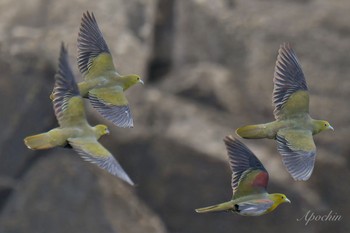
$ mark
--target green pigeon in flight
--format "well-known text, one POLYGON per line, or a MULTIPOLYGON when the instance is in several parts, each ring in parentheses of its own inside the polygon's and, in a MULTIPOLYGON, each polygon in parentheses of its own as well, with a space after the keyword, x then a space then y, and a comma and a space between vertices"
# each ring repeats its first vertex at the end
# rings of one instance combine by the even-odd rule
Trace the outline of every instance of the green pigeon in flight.
POLYGON ((236 139, 231 136, 226 136, 224 140, 228 153, 229 161, 232 172, 232 180, 231 184, 233 191, 233 195, 232 200, 219 204, 207 207, 196 209, 196 213, 201 213, 221 211, 231 211, 244 216, 259 216, 271 212, 279 205, 286 202, 290 203, 290 201, 284 194, 278 193, 268 194, 267 189, 268 181, 269 177, 268 173, 262 164, 254 154, 242 143, 237 139, 236 139))
POLYGON ((114 65, 112 56, 108 47, 99 28, 93 13, 87 12, 83 15, 77 41, 78 51, 78 68, 84 77, 84 81, 78 84, 79 90, 82 96, 89 99, 93 107, 105 118, 111 121, 116 125, 120 127, 133 127, 133 119, 129 104, 124 92, 136 83, 143 83, 139 76, 134 74, 126 75, 120 75, 116 70, 114 65))
POLYGON ((308 180, 313 171, 316 154, 316 147, 312 136, 326 130, 334 128, 325 120, 316 120, 310 117, 309 112, 309 94, 304 75, 296 55, 289 43, 285 43, 280 46, 275 67, 273 83, 274 82, 273 98, 275 121, 266 124, 248 125, 237 129, 236 134, 243 138, 250 139, 268 138, 277 140, 277 148, 282 157, 283 162, 288 171, 295 180, 308 180))

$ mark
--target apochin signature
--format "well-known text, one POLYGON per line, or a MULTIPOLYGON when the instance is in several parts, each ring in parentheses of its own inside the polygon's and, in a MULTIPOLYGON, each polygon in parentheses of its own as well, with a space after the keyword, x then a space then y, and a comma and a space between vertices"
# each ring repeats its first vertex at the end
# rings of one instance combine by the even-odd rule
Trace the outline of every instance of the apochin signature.
POLYGON ((302 217, 298 219, 298 218, 295 220, 300 221, 305 221, 305 226, 312 222, 332 222, 341 221, 343 217, 339 214, 331 210, 326 214, 315 214, 317 213, 310 211, 312 210, 308 210, 308 212, 302 217))

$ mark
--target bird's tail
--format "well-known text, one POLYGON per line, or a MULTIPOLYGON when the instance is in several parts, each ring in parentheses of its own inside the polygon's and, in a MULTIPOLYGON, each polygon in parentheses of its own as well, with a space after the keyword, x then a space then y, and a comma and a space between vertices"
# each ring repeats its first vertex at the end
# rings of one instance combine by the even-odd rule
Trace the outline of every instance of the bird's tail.
POLYGON ((269 137, 268 132, 266 125, 267 124, 259 124, 255 125, 249 125, 241 127, 236 130, 236 134, 241 137, 243 138, 252 139, 256 139, 265 138, 269 137))
POLYGON ((53 90, 49 97, 52 102, 54 98, 53 94, 53 90))
POLYGON ((206 207, 196 209, 194 210, 198 213, 200 213, 214 212, 223 211, 232 210, 233 208, 233 204, 230 200, 229 202, 227 202, 219 204, 206 207))
POLYGON ((48 133, 41 133, 43 134, 39 134, 31 136, 26 137, 24 140, 25 145, 30 149, 34 150, 38 150, 51 148, 55 146, 55 145, 52 144, 52 142, 51 138, 48 133))

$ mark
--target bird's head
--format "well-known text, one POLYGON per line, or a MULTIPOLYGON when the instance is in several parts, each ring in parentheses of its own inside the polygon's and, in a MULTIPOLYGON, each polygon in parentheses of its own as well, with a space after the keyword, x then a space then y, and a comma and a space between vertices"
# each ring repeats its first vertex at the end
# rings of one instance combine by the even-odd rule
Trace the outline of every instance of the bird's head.
POLYGON ((291 201, 287 198, 285 194, 277 193, 273 193, 275 194, 269 194, 270 199, 273 201, 274 201, 274 203, 273 207, 275 208, 279 205, 283 203, 291 203, 291 201))
POLYGON ((125 90, 134 85, 135 84, 139 83, 144 84, 143 80, 140 77, 140 76, 133 74, 129 75, 126 75, 121 77, 121 78, 123 81, 124 86, 124 90, 125 90))
POLYGON ((320 120, 315 120, 314 123, 314 133, 318 133, 325 130, 333 130, 334 132, 334 129, 330 124, 328 121, 320 120))
POLYGON ((109 131, 106 125, 100 124, 98 126, 97 124, 94 128, 97 138, 98 139, 102 136, 110 133, 109 132, 109 131))

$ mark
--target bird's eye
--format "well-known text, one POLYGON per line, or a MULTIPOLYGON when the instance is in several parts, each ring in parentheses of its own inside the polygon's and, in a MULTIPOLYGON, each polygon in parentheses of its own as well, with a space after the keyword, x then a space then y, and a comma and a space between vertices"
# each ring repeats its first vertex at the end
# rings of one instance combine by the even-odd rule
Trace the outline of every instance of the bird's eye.
POLYGON ((141 79, 139 78, 138 76, 137 80, 141 79))
POLYGON ((323 125, 326 126, 327 126, 327 124, 323 125))

